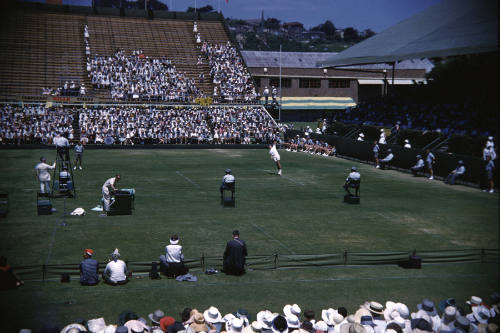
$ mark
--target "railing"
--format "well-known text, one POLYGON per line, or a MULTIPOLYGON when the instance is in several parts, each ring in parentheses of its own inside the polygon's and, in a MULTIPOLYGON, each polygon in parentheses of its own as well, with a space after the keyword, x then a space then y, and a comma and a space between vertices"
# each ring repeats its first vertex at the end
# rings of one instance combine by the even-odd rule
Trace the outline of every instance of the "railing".
MULTIPOLYGON (((260 270, 285 269, 307 267, 330 267, 341 266, 404 265, 408 260, 413 251, 380 252, 371 253, 367 252, 353 252, 345 250, 337 253, 315 254, 283 254, 277 253, 248 256, 246 260, 247 269, 260 270)), ((415 255, 421 259, 422 264, 482 263, 491 264, 498 264, 500 249, 460 249, 454 250, 416 251, 415 255)), ((44 280, 59 279, 62 274, 79 275, 79 264, 75 263, 65 264, 18 266, 13 267, 14 271, 25 280, 34 280, 39 279, 44 280)), ((203 253, 198 257, 185 259, 185 264, 190 270, 203 272, 208 268, 215 268, 221 270, 223 261, 221 256, 207 256, 203 253)), ((130 271, 137 275, 143 275, 149 272, 153 263, 159 263, 154 259, 143 261, 125 260, 130 271)), ((100 272, 104 270, 106 263, 99 264, 100 272)))

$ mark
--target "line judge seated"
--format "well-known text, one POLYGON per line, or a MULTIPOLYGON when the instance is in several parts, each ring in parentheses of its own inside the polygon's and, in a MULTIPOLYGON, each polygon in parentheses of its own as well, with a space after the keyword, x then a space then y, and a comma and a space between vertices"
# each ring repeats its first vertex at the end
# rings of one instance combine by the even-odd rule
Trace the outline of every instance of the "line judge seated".
POLYGON ((220 187, 220 191, 221 199, 223 199, 223 192, 225 189, 228 190, 234 191, 235 179, 235 177, 230 173, 232 172, 231 169, 226 169, 225 172, 225 174, 222 179, 222 183, 220 187))
POLYGON ((351 167, 351 171, 346 179, 346 181, 343 187, 344 189, 348 194, 348 195, 352 195, 349 189, 354 187, 355 191, 355 196, 358 196, 360 185, 360 174, 355 166, 351 167))
POLYGON ((393 152, 392 154, 392 149, 388 148, 390 149, 387 149, 387 153, 388 153, 383 159, 379 160, 379 164, 381 169, 386 169, 389 165, 392 160, 393 160, 394 156, 393 152))

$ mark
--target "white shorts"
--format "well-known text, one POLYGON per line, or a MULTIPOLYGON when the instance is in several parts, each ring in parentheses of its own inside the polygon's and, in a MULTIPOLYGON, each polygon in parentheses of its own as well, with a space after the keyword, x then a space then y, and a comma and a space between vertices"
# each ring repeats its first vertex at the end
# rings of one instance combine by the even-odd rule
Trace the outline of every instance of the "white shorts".
POLYGON ((274 162, 276 162, 280 161, 280 156, 273 156, 272 158, 274 162))

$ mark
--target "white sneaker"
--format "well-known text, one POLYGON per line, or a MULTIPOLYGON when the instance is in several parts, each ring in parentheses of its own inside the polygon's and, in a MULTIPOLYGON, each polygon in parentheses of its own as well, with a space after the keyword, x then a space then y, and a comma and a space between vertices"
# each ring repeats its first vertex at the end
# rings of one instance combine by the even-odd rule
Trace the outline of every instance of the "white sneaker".
POLYGON ((282 171, 281 168, 278 172, 278 175, 282 175, 282 171))
POLYGON ((492 189, 488 191, 490 192, 488 193, 494 193, 494 190, 492 189))
POLYGON ((286 151, 290 151, 290 149, 286 149, 286 151))
POLYGON ((83 167, 79 166, 79 169, 82 170, 82 168, 83 167))
POLYGON ((378 165, 375 167, 378 169, 381 167, 378 165))
POLYGON ((435 178, 432 176, 427 179, 432 180, 435 178))
POLYGON ((76 166, 75 165, 73 169, 76 170, 76 166))
POLYGON ((486 189, 481 190, 484 192, 488 192, 488 190, 486 189))

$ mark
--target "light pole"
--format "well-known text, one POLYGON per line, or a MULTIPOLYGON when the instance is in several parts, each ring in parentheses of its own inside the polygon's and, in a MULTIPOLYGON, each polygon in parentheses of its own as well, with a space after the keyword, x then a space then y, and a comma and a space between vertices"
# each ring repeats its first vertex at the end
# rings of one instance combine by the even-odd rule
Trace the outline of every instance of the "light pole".
POLYGON ((280 96, 279 109, 279 113, 278 120, 281 121, 281 113, 282 95, 282 60, 281 56, 282 50, 282 46, 280 43, 279 60, 279 92, 280 96))

